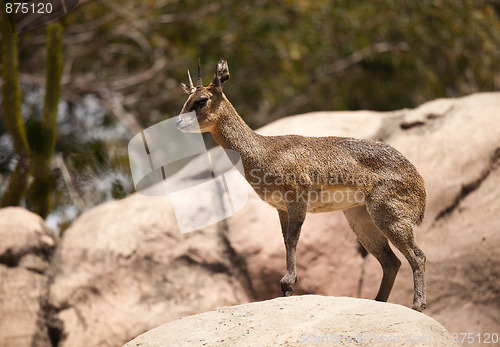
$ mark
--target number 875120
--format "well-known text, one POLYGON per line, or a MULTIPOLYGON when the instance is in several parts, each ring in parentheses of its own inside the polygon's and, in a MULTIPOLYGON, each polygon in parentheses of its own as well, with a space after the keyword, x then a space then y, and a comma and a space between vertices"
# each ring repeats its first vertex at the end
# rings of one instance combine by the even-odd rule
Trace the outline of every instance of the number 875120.
POLYGON ((491 344, 495 344, 499 342, 499 337, 497 333, 452 333, 452 342, 457 343, 465 344, 466 343, 476 343, 491 344))
POLYGON ((17 3, 19 2, 9 3, 7 2, 5 5, 5 10, 8 14, 12 13, 33 14, 39 14, 52 13, 53 8, 51 3, 17 3))

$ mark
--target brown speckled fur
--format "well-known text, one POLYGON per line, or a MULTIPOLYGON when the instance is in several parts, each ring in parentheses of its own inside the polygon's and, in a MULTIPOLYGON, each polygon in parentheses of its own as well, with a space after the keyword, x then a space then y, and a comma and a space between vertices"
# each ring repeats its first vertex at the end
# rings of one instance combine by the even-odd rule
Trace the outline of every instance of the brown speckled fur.
POLYGON ((375 300, 387 301, 401 263, 389 246, 388 239, 406 257, 412 268, 414 280, 414 291, 413 308, 421 312, 426 306, 424 277, 425 255, 415 242, 413 227, 421 222, 424 212, 426 197, 424 182, 414 166, 399 152, 387 144, 374 141, 340 137, 307 137, 295 135, 279 136, 263 136, 256 133, 247 126, 223 93, 222 85, 229 77, 227 62, 223 58, 218 63, 212 83, 207 87, 202 87, 200 68, 197 86, 183 86, 189 96, 178 119, 178 127, 187 132, 186 114, 193 110, 202 132, 210 132, 222 148, 234 150, 240 154, 247 180, 260 197, 278 210, 286 249, 287 272, 280 283, 285 296, 291 295, 293 285, 296 281, 296 249, 302 225, 307 212, 322 212, 342 209, 351 227, 366 250, 376 257, 383 269, 383 278, 375 300), (363 199, 348 198, 350 193, 363 199), (320 195, 326 199, 315 200, 320 195))

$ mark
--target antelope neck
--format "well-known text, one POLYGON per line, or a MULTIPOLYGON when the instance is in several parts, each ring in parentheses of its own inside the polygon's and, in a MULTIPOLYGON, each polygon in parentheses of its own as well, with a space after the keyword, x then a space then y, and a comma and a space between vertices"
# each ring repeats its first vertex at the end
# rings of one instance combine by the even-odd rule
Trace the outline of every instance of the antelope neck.
POLYGON ((236 151, 243 157, 254 155, 263 149, 263 136, 256 133, 248 126, 238 114, 232 105, 227 100, 221 108, 220 115, 218 122, 212 131, 212 134, 216 142, 224 148, 236 151))

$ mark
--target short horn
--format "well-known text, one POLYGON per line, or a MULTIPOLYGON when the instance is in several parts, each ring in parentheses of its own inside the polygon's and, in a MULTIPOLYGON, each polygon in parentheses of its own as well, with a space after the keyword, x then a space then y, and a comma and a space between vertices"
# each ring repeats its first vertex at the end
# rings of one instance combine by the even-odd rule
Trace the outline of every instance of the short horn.
POLYGON ((189 86, 192 90, 194 87, 193 82, 191 77, 189 69, 187 70, 189 85, 189 86))
POLYGON ((203 87, 201 71, 201 67, 200 58, 198 58, 198 76, 197 87, 201 88, 203 87))

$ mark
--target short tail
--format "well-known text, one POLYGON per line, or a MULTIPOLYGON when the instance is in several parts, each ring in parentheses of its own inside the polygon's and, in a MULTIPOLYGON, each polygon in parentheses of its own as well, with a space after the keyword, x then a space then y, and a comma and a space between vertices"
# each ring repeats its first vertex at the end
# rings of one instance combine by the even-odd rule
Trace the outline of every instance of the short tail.
POLYGON ((421 212, 416 223, 418 225, 422 224, 422 222, 424 218, 426 203, 427 192, 428 191, 424 190, 425 194, 423 199, 422 204, 421 212))

